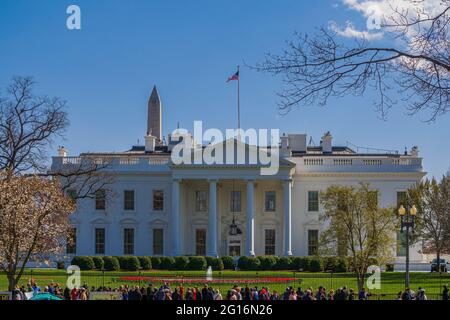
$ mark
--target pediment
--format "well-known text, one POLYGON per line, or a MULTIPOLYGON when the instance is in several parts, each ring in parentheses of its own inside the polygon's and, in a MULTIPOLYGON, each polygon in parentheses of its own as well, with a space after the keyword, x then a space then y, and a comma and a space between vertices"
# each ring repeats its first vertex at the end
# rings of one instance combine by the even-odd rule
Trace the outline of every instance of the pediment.
POLYGON ((119 222, 119 224, 138 224, 139 222, 137 220, 129 218, 123 218, 125 219, 121 219, 119 222))
POLYGON ((108 224, 111 222, 103 218, 97 218, 90 221, 91 224, 108 224))
POLYGON ((321 223, 317 220, 313 219, 310 219, 304 223, 304 226, 319 226, 320 224, 321 223))
POLYGON ((154 219, 148 222, 150 223, 148 224, 153 225, 167 225, 168 223, 167 221, 160 219, 154 219))
POLYGON ((295 167, 294 163, 280 157, 277 149, 272 149, 265 147, 259 147, 245 143, 240 140, 234 139, 229 139, 204 147, 191 149, 186 146, 186 149, 176 149, 172 150, 171 165, 173 169, 188 167, 197 167, 210 166, 222 167, 263 167, 268 166, 268 161, 272 156, 277 158, 279 163, 280 167, 295 167))

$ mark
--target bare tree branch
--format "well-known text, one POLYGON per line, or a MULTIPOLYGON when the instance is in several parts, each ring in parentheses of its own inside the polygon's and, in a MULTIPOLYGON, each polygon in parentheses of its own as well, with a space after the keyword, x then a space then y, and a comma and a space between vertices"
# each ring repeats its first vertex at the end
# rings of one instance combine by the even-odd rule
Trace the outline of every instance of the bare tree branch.
MULTIPOLYGON (((351 94, 357 96, 363 95, 367 89, 374 89, 379 99, 374 103, 384 119, 390 107, 400 102, 394 97, 399 96, 400 101, 406 104, 410 115, 426 110, 429 114, 427 121, 433 121, 450 110, 450 43, 449 39, 450 9, 450 0, 442 0, 442 11, 434 16, 417 6, 414 14, 407 10, 392 7, 392 14, 386 15, 381 26, 382 31, 393 38, 398 46, 372 46, 366 40, 356 39, 352 45, 346 45, 336 32, 324 27, 311 37, 305 34, 297 34, 297 39, 287 43, 287 48, 281 55, 268 54, 265 61, 251 68, 274 75, 282 76, 283 89, 278 93, 281 99, 279 106, 280 113, 288 113, 293 107, 316 104, 325 105, 331 97, 341 97, 351 94)), ((422 1, 409 0, 417 4, 422 1)))
POLYGON ((33 95, 33 90, 35 83, 31 77, 15 77, 7 90, 7 97, 0 97, 0 172, 7 172, 9 176, 24 174, 36 174, 59 179, 64 191, 71 189, 76 190, 76 198, 92 197, 98 189, 104 189, 111 181, 111 176, 105 172, 111 161, 107 159, 92 159, 85 157, 77 164, 66 165, 49 170, 47 163, 48 158, 47 153, 55 137, 63 136, 69 123, 65 108, 66 102, 56 97, 50 98, 45 96, 41 97, 33 95))

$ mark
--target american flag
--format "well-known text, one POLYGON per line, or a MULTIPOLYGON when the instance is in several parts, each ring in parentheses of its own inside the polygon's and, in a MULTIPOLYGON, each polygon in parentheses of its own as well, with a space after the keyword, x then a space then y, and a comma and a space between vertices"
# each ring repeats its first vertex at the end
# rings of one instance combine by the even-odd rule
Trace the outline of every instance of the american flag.
POLYGON ((234 75, 228 78, 227 82, 234 80, 239 80, 239 71, 237 71, 234 75))

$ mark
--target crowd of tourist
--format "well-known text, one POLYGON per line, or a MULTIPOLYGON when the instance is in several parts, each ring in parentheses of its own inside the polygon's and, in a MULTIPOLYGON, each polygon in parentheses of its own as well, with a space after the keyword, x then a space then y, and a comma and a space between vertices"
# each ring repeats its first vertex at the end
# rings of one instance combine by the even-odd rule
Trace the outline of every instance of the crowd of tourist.
MULTIPOLYGON (((271 291, 268 287, 252 287, 246 286, 242 288, 236 285, 234 286, 224 295, 218 290, 206 284, 202 288, 194 287, 187 287, 179 286, 172 289, 168 283, 164 283, 162 286, 156 287, 151 284, 147 286, 136 286, 123 285, 117 288, 105 287, 90 287, 86 284, 78 288, 69 289, 67 287, 63 289, 58 283, 51 283, 43 288, 39 287, 35 281, 25 286, 17 287, 13 294, 13 300, 26 300, 30 295, 33 296, 40 293, 48 293, 65 300, 89 300, 91 293, 100 292, 113 292, 118 294, 122 300, 142 301, 161 300, 243 300, 247 301, 254 300, 368 300, 370 295, 364 288, 357 292, 344 286, 336 290, 331 289, 329 290, 322 286, 315 290, 308 288, 304 291, 301 287, 295 289, 289 285, 282 293, 275 290, 271 291)), ((419 287, 417 293, 408 288, 404 291, 398 293, 397 300, 428 300, 424 289, 419 287)), ((444 284, 442 294, 442 300, 449 300, 449 288, 444 284)))

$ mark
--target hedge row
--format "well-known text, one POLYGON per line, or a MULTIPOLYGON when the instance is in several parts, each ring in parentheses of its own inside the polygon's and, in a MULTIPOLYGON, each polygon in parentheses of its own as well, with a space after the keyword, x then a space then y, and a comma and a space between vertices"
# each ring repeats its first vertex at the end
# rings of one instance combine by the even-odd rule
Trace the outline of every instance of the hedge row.
POLYGON ((222 258, 207 257, 199 256, 181 256, 177 257, 151 257, 151 262, 154 269, 169 270, 206 270, 208 266, 211 266, 213 270, 223 270, 226 264, 222 258))
POLYGON ((122 270, 131 271, 156 269, 165 270, 206 270, 208 266, 211 266, 213 270, 223 270, 225 264, 227 268, 234 268, 234 261, 231 257, 231 262, 226 258, 220 258, 197 256, 163 257, 152 257, 142 256, 140 257, 132 256, 77 256, 72 259, 71 264, 79 266, 81 270, 96 270, 117 271, 122 270))
POLYGON ((130 271, 135 271, 142 267, 142 269, 148 270, 151 269, 151 261, 149 257, 120 256, 116 257, 110 256, 76 256, 72 259, 71 264, 79 266, 81 270, 92 270, 96 269, 100 270, 113 271, 125 270, 130 271))
MULTIPOLYGON (((130 271, 157 269, 162 270, 205 270, 209 265, 214 270, 235 269, 235 261, 233 257, 225 256, 220 258, 197 256, 159 257, 111 256, 77 256, 72 259, 72 265, 78 265, 81 270, 93 270, 95 269, 111 271, 125 270, 130 271)), ((242 270, 290 270, 316 272, 347 272, 352 270, 352 264, 350 259, 345 257, 288 257, 266 256, 251 257, 241 256, 238 261, 238 267, 242 270)), ((370 264, 376 264, 376 259, 370 264)))
MULTIPOLYGON (((319 257, 315 256, 305 257, 288 257, 266 256, 260 256, 256 257, 241 257, 238 262, 239 269, 244 270, 287 270, 298 271, 321 272, 347 272, 352 270, 352 264, 350 259, 346 257, 319 257)), ((375 258, 370 264, 377 264, 375 258)))

